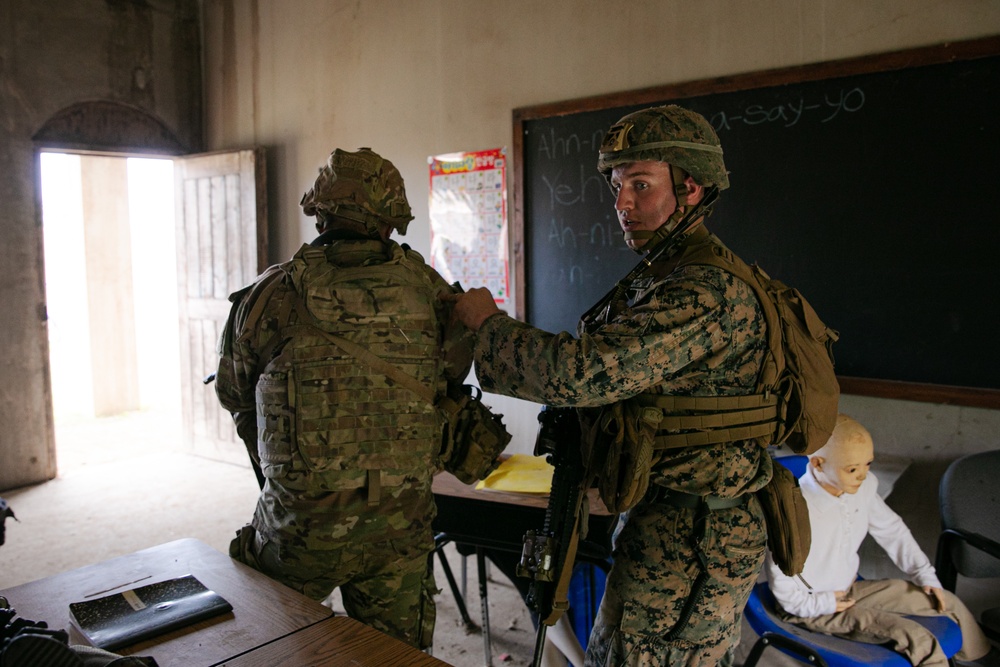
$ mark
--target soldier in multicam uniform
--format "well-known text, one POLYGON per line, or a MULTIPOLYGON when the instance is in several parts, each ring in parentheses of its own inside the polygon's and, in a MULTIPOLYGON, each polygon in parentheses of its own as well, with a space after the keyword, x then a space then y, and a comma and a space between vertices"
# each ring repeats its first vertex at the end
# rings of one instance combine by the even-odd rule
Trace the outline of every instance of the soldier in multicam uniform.
MULTIPOLYGON (((698 222, 673 251, 665 253, 616 300, 581 322, 577 337, 538 330, 500 313, 487 290, 475 289, 455 297, 456 315, 477 333, 475 356, 477 375, 483 389, 555 406, 580 408, 585 433, 614 408, 651 395, 715 397, 753 393, 767 346, 763 309, 748 285, 722 269, 704 265, 677 266, 679 255, 695 244, 722 244, 703 227, 705 197, 729 186, 719 139, 709 123, 698 114, 674 105, 648 109, 624 117, 610 129, 601 148, 598 166, 616 195, 615 205, 627 245, 638 251, 659 242, 689 214, 698 222)), ((754 493, 771 479, 771 458, 755 439, 654 451, 647 493, 621 517, 607 587, 587 650, 586 666, 653 665, 713 666, 730 662, 739 633, 742 611, 763 562, 766 540, 764 517, 754 493)), ((606 444, 594 439, 583 444, 586 451, 599 451, 606 444)), ((594 472, 599 478, 619 474, 608 465, 594 472)))
POLYGON ((451 306, 438 297, 455 291, 415 252, 389 238, 394 229, 404 234, 412 217, 399 171, 368 148, 356 152, 334 151, 301 202, 305 215, 315 216, 319 236, 287 262, 270 268, 252 285, 234 294, 230 318, 221 339, 217 391, 221 404, 233 414, 239 434, 261 474, 262 488, 252 523, 240 530, 230 547, 231 556, 319 601, 339 587, 347 614, 418 648, 430 647, 435 617, 433 597, 436 590, 428 556, 433 547, 432 520, 437 513, 430 484, 440 466, 441 418, 436 408, 424 397, 389 377, 388 363, 441 396, 450 384, 460 384, 471 368, 472 335, 451 317, 451 306), (348 351, 353 343, 369 351, 359 356, 348 351))

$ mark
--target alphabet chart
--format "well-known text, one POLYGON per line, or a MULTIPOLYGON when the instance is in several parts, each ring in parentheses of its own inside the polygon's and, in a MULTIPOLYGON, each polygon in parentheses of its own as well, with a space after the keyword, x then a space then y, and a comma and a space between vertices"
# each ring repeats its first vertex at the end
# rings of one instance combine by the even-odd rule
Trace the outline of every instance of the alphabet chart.
POLYGON ((429 205, 431 250, 430 263, 448 283, 459 282, 465 290, 473 287, 488 287, 498 304, 505 304, 510 300, 509 285, 507 231, 506 149, 493 149, 484 151, 453 153, 429 158, 430 201, 429 205))

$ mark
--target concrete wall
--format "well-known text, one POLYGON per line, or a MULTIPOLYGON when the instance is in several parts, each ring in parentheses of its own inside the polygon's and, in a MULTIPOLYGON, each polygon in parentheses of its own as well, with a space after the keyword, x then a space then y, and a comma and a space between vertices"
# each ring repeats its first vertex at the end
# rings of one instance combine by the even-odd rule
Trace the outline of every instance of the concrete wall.
POLYGON ((55 472, 49 388, 42 257, 40 195, 37 186, 34 135, 59 111, 83 102, 111 100, 156 118, 189 150, 200 149, 202 140, 200 58, 197 0, 45 0, 5 0, 0 3, 0 203, 0 249, 5 275, 0 284, 0 299, 4 312, 0 322, 0 490, 50 478, 55 472))
MULTIPOLYGON (((204 0, 206 136, 209 149, 224 149, 259 144, 269 147, 272 262, 284 259, 313 234, 297 203, 332 148, 369 146, 393 160, 403 173, 416 218, 405 240, 427 254, 427 157, 448 152, 510 146, 513 108, 618 91, 838 59, 1000 34, 1000 4, 993 0, 879 0, 767 0, 686 2, 679 0, 596 2, 589 0, 529 1, 407 0, 253 0, 204 0)), ((873 432, 878 452, 907 456, 914 461, 899 481, 890 501, 905 516, 926 551, 932 553, 939 525, 936 501, 938 480, 947 462, 964 453, 1000 447, 1000 412, 845 395, 842 409, 860 419, 873 432)), ((489 396, 515 432, 514 449, 531 451, 538 405, 489 396)))

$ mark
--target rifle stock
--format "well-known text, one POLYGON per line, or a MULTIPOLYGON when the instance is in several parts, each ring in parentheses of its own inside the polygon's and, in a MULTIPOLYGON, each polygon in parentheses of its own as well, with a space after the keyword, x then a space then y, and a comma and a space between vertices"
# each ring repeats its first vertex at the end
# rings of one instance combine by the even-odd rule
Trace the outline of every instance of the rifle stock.
POLYGON ((552 483, 543 526, 540 531, 530 530, 525 535, 521 560, 517 568, 518 575, 532 579, 526 602, 539 618, 533 664, 537 667, 540 663, 546 627, 555 624, 568 607, 568 590, 575 560, 579 536, 580 508, 585 494, 580 425, 576 411, 570 408, 552 408, 546 405, 538 415, 539 426, 534 455, 545 455, 554 469, 552 483))

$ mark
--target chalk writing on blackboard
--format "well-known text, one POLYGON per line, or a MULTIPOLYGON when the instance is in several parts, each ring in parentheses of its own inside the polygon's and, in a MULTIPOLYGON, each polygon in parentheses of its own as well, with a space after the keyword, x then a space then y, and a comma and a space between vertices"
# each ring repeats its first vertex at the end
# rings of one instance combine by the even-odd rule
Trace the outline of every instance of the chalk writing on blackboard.
POLYGON ((987 392, 991 407, 1000 407, 1000 348, 994 344, 1000 311, 983 307, 995 282, 995 257, 1000 254, 1000 229, 982 212, 1000 209, 995 170, 984 169, 1000 147, 1000 127, 994 111, 1000 98, 1000 39, 861 59, 639 91, 515 111, 515 131, 523 151, 514 158, 521 170, 517 251, 520 318, 549 332, 574 331, 580 315, 640 260, 622 243, 611 191, 595 167, 605 130, 626 114, 654 105, 676 103, 705 115, 720 134, 733 187, 719 203, 709 226, 733 251, 808 295, 826 321, 842 333, 836 350, 838 374, 866 381, 891 396, 963 402, 987 392), (932 399, 922 398, 902 386, 933 386, 932 399), (961 233, 942 233, 941 220, 960 222, 961 233), (941 173, 948 173, 949 197, 939 195, 941 173))
POLYGON ((550 210, 560 206, 570 206, 578 204, 597 203, 603 203, 610 192, 606 180, 600 175, 595 173, 594 164, 582 163, 578 166, 579 174, 568 174, 562 170, 558 171, 551 175, 545 174, 541 177, 548 196, 550 210))
POLYGON ((807 100, 801 97, 797 100, 768 107, 757 104, 749 105, 734 113, 719 111, 710 115, 710 121, 717 132, 733 129, 733 125, 741 123, 748 126, 780 122, 786 127, 794 127, 805 117, 817 119, 821 123, 828 123, 844 113, 854 113, 861 110, 865 103, 865 93, 859 86, 846 91, 841 89, 833 93, 825 93, 821 103, 815 100, 807 100))
POLYGON ((578 133, 572 133, 561 137, 555 130, 551 130, 547 135, 543 134, 537 138, 539 142, 537 153, 538 157, 550 160, 556 160, 560 158, 583 153, 588 155, 595 154, 603 141, 604 132, 602 128, 582 137, 578 133))

